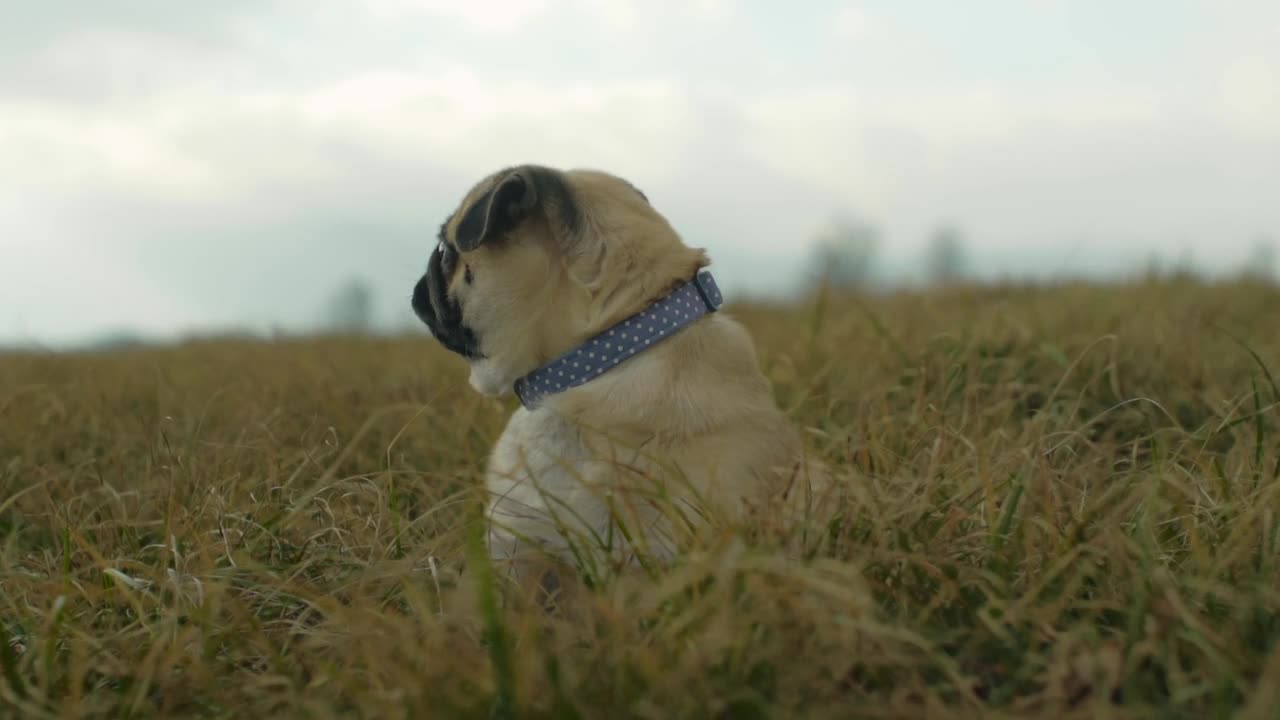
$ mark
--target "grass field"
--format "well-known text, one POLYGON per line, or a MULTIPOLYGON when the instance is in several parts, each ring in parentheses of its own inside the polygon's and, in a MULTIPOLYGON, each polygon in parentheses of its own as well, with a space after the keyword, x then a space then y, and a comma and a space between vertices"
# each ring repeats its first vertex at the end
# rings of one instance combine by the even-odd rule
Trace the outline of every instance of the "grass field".
POLYGON ((1280 718, 1280 290, 1260 284, 1153 280, 1118 286, 962 289, 731 309, 751 327, 780 402, 808 432, 811 449, 836 468, 850 495, 813 557, 800 561, 742 537, 727 537, 654 576, 625 576, 599 587, 570 620, 500 604, 468 542, 481 463, 513 405, 479 398, 466 387, 463 364, 426 339, 333 338, 269 343, 223 341, 94 355, 9 355, 0 361, 0 712, 29 717, 725 718, 1004 717, 1280 718))

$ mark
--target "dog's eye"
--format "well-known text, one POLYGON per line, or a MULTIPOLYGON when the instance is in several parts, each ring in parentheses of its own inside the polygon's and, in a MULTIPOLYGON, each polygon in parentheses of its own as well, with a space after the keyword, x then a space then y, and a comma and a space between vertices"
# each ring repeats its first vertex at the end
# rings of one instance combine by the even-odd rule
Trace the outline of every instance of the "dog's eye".
POLYGON ((464 282, 469 285, 473 282, 473 275, 469 265, 464 265, 464 282))

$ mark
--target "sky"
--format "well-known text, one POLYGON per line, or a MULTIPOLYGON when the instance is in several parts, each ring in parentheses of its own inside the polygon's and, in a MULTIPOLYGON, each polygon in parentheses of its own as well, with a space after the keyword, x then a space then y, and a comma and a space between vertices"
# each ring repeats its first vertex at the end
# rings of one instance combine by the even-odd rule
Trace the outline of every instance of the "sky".
POLYGON ((229 327, 304 330, 324 321, 326 302, 339 285, 355 277, 371 286, 380 324, 411 327, 409 297, 444 218, 476 179, 502 166, 523 162, 611 170, 638 185, 690 244, 709 249, 719 281, 731 296, 778 294, 801 286, 815 237, 838 216, 860 217, 881 230, 881 268, 904 278, 916 268, 930 233, 945 223, 962 228, 974 270, 983 275, 1124 272, 1156 253, 1220 272, 1244 264, 1259 237, 1280 235, 1280 8, 1275 0, 983 0, 807 0, 793 3, 735 0, 222 0, 218 2, 3 0, 5 21, 0 27, 0 342, 57 346, 124 330, 157 337, 229 327))

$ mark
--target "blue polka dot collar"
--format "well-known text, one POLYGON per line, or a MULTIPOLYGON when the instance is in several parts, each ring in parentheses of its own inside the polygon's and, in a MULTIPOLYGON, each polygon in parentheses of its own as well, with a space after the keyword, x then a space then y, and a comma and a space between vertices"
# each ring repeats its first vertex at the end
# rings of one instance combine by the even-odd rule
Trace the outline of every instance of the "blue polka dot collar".
POLYGON ((723 297, 710 272, 701 270, 691 280, 637 314, 600 333, 573 350, 517 380, 514 386, 515 393, 526 408, 534 408, 542 398, 585 384, 640 352, 660 342, 705 315, 718 310, 723 303, 723 297))

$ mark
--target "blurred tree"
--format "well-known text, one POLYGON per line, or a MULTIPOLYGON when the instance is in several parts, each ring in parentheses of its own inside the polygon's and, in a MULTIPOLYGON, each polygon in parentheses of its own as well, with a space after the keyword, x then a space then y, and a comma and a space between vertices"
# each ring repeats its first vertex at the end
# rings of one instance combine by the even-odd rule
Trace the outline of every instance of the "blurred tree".
POLYGON ((848 289, 865 287, 874 276, 876 256, 879 249, 880 235, 879 230, 868 222, 843 213, 836 217, 817 235, 813 250, 813 269, 821 283, 833 288, 848 289))
POLYGON ((926 271, 930 281, 937 283, 949 283, 960 279, 967 271, 967 255, 963 233, 955 226, 945 225, 936 230, 931 237, 926 252, 926 271))
POLYGON ((1162 256, 1156 251, 1151 251, 1148 255, 1144 270, 1144 277, 1149 281, 1157 280, 1163 277, 1165 272, 1165 262, 1162 256))
POLYGON ((367 284, 362 280, 353 278, 340 287, 331 297, 329 305, 329 327, 337 332, 352 332, 361 333, 366 332, 372 327, 373 313, 373 295, 367 284))
POLYGON ((1265 280, 1280 280, 1280 266, 1277 261, 1278 256, 1276 240, 1268 236, 1261 236, 1255 241, 1244 270, 1244 274, 1249 277, 1265 280))

